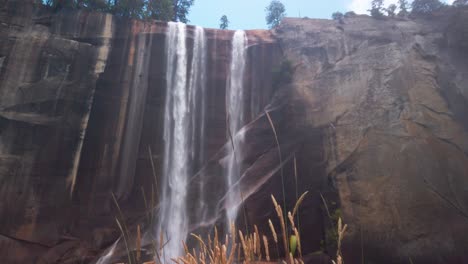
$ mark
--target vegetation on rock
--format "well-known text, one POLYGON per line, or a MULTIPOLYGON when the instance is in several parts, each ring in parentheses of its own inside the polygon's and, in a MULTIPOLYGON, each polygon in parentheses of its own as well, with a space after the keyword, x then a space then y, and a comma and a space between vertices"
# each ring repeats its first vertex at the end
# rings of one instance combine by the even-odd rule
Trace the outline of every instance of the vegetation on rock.
POLYGON ((407 0, 400 0, 398 1, 398 5, 400 12, 399 10, 398 16, 402 17, 406 17, 407 16, 409 12, 408 11, 408 5, 409 5, 407 0))
POLYGON ((273 28, 279 25, 281 21, 284 17, 286 15, 285 11, 286 11, 285 7, 283 3, 277 0, 273 0, 266 8, 265 10, 267 14, 266 17, 266 22, 269 27, 269 28, 273 28))
POLYGON ((391 17, 395 17, 396 13, 395 12, 397 8, 398 7, 394 4, 390 4, 385 10, 386 11, 388 16, 391 17))
POLYGON ((220 29, 228 29, 230 21, 229 23, 229 21, 226 15, 223 15, 220 19, 220 29))
POLYGON ((379 18, 383 17, 383 13, 382 11, 384 10, 383 5, 383 0, 373 0, 371 4, 372 7, 371 8, 369 11, 370 11, 372 17, 379 18))
POLYGON ((65 8, 80 9, 84 9, 97 11, 108 12, 118 16, 140 19, 155 19, 165 21, 178 21, 186 23, 189 21, 187 17, 191 7, 194 3, 194 0, 115 0, 111 1, 103 0, 45 0, 41 2, 45 5, 52 7, 55 12, 65 8))
POLYGON ((338 21, 340 23, 344 23, 344 20, 343 22, 344 15, 340 12, 334 12, 332 15, 332 19, 338 21))
POLYGON ((433 12, 443 7, 445 5, 438 0, 414 0, 412 3, 412 11, 410 11, 414 14, 428 14, 433 12))

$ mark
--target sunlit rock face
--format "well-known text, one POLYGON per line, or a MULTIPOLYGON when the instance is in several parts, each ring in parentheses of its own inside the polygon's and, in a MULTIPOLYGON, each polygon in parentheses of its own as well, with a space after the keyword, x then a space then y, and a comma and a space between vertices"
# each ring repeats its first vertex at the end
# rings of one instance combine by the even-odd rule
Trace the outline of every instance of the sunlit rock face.
MULTIPOLYGON (((349 227, 343 249, 347 263, 361 263, 361 251, 367 263, 407 263, 410 257, 414 263, 466 263, 468 201, 468 102, 468 12, 462 9, 447 11, 428 18, 376 20, 365 16, 346 18, 343 25, 329 20, 287 19, 274 31, 255 30, 246 32, 246 61, 243 81, 243 127, 232 138, 242 138, 238 163, 239 178, 229 189, 223 176, 227 170, 232 147, 227 130, 227 87, 231 69, 233 31, 203 29, 206 50, 203 98, 205 107, 204 120, 193 119, 190 124, 204 123, 205 130, 190 143, 197 158, 186 168, 188 176, 186 214, 188 232, 208 232, 217 224, 221 233, 226 225, 226 205, 238 206, 237 226, 241 228, 257 225, 262 233, 269 234, 267 219, 276 220, 270 194, 292 211, 298 193, 310 191, 300 210, 303 251, 308 254, 328 245, 326 233, 330 226, 320 193, 327 202, 332 214, 339 211, 349 227), (272 83, 282 60, 290 60, 294 72, 291 83, 272 83), (244 204, 227 199, 230 190, 239 190, 244 204)), ((63 10, 57 14, 15 1, 0 1, 0 208, 0 255, 5 263, 93 263, 105 254, 104 263, 126 262, 126 250, 114 219, 123 219, 115 204, 116 200, 132 235, 136 234, 136 225, 142 225, 144 247, 149 248, 151 236, 158 232, 144 208, 155 206, 154 217, 158 218, 165 153, 164 131, 167 90, 167 23, 126 20, 103 14, 63 10)), ((192 72, 196 36, 201 29, 186 25, 185 40, 187 72, 192 72)))
POLYGON ((313 127, 321 128, 324 133, 323 141, 326 159, 326 174, 338 191, 343 217, 350 227, 345 248, 345 259, 360 264, 362 251, 365 260, 380 263, 403 263, 409 259, 426 263, 465 263, 468 225, 466 214, 468 207, 468 93, 468 57, 466 25, 468 14, 466 8, 435 14, 432 18, 417 17, 410 21, 398 19, 377 20, 366 17, 346 18, 344 24, 321 20, 286 19, 277 31, 277 36, 287 58, 298 64, 294 77, 294 105, 302 105, 306 110, 301 121, 313 127))

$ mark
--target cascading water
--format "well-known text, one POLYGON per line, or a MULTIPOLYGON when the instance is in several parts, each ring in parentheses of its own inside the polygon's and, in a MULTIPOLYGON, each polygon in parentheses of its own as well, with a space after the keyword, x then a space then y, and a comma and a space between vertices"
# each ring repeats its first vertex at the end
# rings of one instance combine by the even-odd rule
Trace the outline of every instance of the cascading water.
POLYGON ((244 110, 244 90, 243 84, 246 61, 247 39, 246 35, 244 31, 239 30, 234 33, 232 41, 232 46, 230 72, 230 76, 227 87, 226 94, 226 100, 228 119, 229 123, 228 140, 232 140, 233 148, 229 154, 226 176, 226 181, 228 192, 226 198, 226 207, 228 224, 236 220, 238 210, 237 205, 240 200, 240 190, 231 189, 234 184, 240 177, 240 164, 239 164, 241 152, 239 149, 243 140, 243 134, 239 131, 245 123, 244 110))
POLYGON ((166 52, 167 56, 166 73, 167 84, 166 93, 164 127, 164 136, 165 148, 164 153, 163 184, 160 215, 159 232, 163 232, 168 243, 164 246, 164 254, 167 258, 176 257, 182 255, 182 242, 186 239, 188 231, 187 200, 187 185, 193 168, 196 164, 198 156, 197 150, 203 149, 203 141, 198 138, 203 138, 204 128, 204 122, 197 122, 204 119, 205 110, 204 105, 206 61, 206 49, 204 31, 201 27, 196 27, 194 33, 194 40, 192 61, 189 73, 186 37, 187 29, 185 24, 169 22, 166 37, 166 52))
MULTIPOLYGON (((204 30, 203 28, 196 26, 194 33, 193 55, 192 59, 190 81, 189 85, 191 114, 191 154, 192 164, 197 170, 199 165, 204 161, 205 135, 206 97, 206 69, 207 63, 206 40, 204 30)), ((204 196, 205 192, 204 187, 205 186, 202 182, 198 191, 199 192, 198 205, 199 209, 197 213, 197 220, 200 221, 204 218, 206 202, 204 196)))

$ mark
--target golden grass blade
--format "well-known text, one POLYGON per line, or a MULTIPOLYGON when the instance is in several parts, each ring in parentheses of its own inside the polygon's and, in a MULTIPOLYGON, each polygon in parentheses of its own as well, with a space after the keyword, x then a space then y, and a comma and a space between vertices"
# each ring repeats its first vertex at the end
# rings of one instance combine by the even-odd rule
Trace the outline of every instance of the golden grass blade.
POLYGON ((189 255, 187 254, 190 254, 190 252, 185 242, 186 241, 180 241, 182 242, 185 253, 185 254, 189 255))
POLYGON ((294 220, 292 215, 291 212, 288 212, 288 218, 291 224, 291 226, 294 230, 295 227, 294 220))
POLYGON ((268 240, 266 236, 264 234, 263 239, 265 251, 266 260, 269 261, 270 261, 269 249, 268 240))
POLYGON ((244 254, 245 259, 248 260, 249 256, 249 254, 247 246, 245 242, 245 240, 243 234, 241 230, 239 230, 239 236, 241 243, 244 254))
POLYGON ((215 230, 215 234, 213 242, 214 244, 214 248, 218 247, 219 243, 218 231, 216 225, 214 229, 215 230))
POLYGON ((288 237, 287 235, 286 228, 285 220, 283 216, 283 212, 280 206, 277 206, 276 209, 279 220, 280 220, 280 224, 282 232, 283 240, 283 244, 285 252, 289 252, 289 246, 287 241, 288 237))
POLYGON ((202 238, 199 236, 193 233, 189 234, 199 241, 200 244, 202 249, 207 247, 202 238))
POLYGON ((298 228, 294 228, 294 233, 297 239, 297 243, 298 249, 299 257, 302 258, 302 254, 301 241, 298 230, 296 229, 298 228))
POLYGON ((278 204, 274 196, 272 195, 271 194, 271 198, 275 208, 276 210, 276 208, 278 205, 278 204))
POLYGON ((256 244, 256 253, 259 260, 263 259, 262 258, 261 245, 261 237, 259 232, 258 229, 257 225, 254 225, 254 227, 255 233, 254 233, 256 244))
POLYGON ((234 261, 234 256, 236 251, 237 245, 238 244, 233 244, 232 249, 231 247, 231 252, 229 258, 227 262, 227 264, 232 264, 234 261))
POLYGON ((137 263, 139 263, 141 259, 141 234, 140 225, 137 225, 137 230, 136 247, 136 259, 137 263))
POLYGON ((279 243, 278 242, 277 234, 273 225, 271 219, 269 219, 269 224, 274 240, 275 243, 279 243))
POLYGON ((221 250, 221 263, 223 264, 227 264, 227 257, 226 259, 227 250, 225 245, 222 245, 221 250))
POLYGON ((303 193, 296 202, 296 203, 293 210, 292 216, 295 217, 298 212, 299 208, 299 207, 303 201, 305 197, 308 193, 308 191, 307 191, 303 193))

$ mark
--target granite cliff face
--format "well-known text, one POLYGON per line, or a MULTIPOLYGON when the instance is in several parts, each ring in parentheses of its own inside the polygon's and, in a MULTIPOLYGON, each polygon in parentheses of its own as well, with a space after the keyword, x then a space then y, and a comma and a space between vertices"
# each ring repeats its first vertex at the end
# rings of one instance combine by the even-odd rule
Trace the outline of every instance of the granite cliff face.
MULTIPOLYGON (((329 20, 287 19, 274 31, 247 31, 249 43, 245 84, 249 122, 244 128, 245 141, 242 150, 242 177, 238 184, 245 197, 245 216, 249 225, 257 224, 267 233, 266 219, 272 218, 271 194, 281 198, 283 173, 287 207, 293 207, 295 200, 294 162, 298 173, 298 192, 311 191, 301 211, 304 251, 310 253, 319 250, 323 242, 330 244, 325 234, 329 226, 319 193, 328 200, 332 211, 339 208, 346 223, 351 227, 343 250, 349 263, 360 263, 362 251, 365 261, 380 263, 406 263, 409 257, 416 263, 467 263, 468 196, 468 9, 447 10, 430 18, 376 20, 365 16, 346 18, 343 25, 329 20), (282 60, 289 60, 295 69, 291 83, 272 83, 282 60), (265 112, 270 113, 280 144, 282 164, 279 159, 276 141, 265 112)), ((145 209, 143 194, 149 202, 155 177, 160 180, 163 149, 163 120, 165 89, 165 23, 122 20, 109 15, 64 10, 56 14, 14 1, 0 1, 0 128, 0 254, 6 263, 91 263, 120 236, 114 218, 119 214, 113 203, 111 193, 115 194, 131 230, 139 223, 147 230, 152 229, 144 225, 145 209)), ((209 180, 207 195, 215 201, 223 198, 219 179, 230 144, 226 132, 225 93, 233 32, 206 29, 208 50, 207 105, 208 112, 205 154, 193 169, 190 188, 197 189, 201 178, 209 180)), ((214 212, 207 222, 190 224, 191 231, 206 230, 211 224, 223 222, 222 213, 214 212)), ((193 45, 193 27, 188 27, 187 46, 193 45)), ((112 258, 117 260, 126 254, 123 250, 112 258)), ((244 225, 244 216, 238 218, 239 226, 244 225)), ((189 207, 189 215, 194 212, 197 208, 189 207)))
POLYGON ((326 159, 326 174, 337 189, 344 220, 351 226, 348 242, 347 255, 351 261, 360 261, 361 242, 366 259, 373 261, 379 259, 378 263, 399 263, 410 257, 426 263, 463 263, 467 262, 465 250, 468 241, 463 237, 467 230, 468 174, 468 105, 468 86, 467 9, 410 20, 377 20, 366 17, 349 18, 339 25, 331 21, 316 21, 287 18, 276 34, 287 58, 297 63, 293 86, 293 104, 305 108, 302 122, 315 128, 321 128, 326 159))

